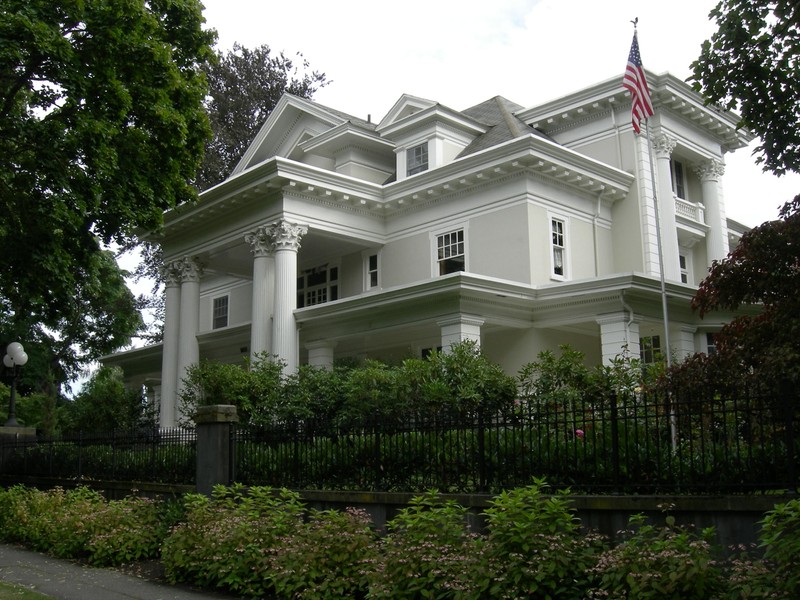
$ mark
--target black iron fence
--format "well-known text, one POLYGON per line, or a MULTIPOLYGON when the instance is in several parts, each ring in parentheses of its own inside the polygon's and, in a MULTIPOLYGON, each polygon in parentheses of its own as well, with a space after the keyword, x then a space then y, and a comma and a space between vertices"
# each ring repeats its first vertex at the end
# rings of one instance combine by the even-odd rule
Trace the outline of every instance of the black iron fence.
MULTIPOLYGON (((436 488, 444 492, 489 492, 528 484, 533 477, 544 477, 553 487, 570 487, 577 493, 648 493, 745 492, 799 488, 800 408, 789 396, 687 399, 637 394, 599 400, 567 399, 520 404, 499 414, 464 413, 421 415, 395 423, 384 419, 344 426, 331 420, 287 422, 259 428, 233 429, 233 479, 244 484, 307 489, 396 491, 413 492, 436 488)), ((4 440, 2 448, 2 473, 8 475, 103 479, 193 484, 196 472, 196 440, 193 430, 175 429, 31 440, 4 440)))
POLYGON ((2 474, 11 476, 46 477, 81 480, 87 479, 127 481, 144 481, 158 483, 193 484, 196 473, 196 444, 195 431, 181 428, 167 429, 153 429, 67 435, 51 438, 42 437, 35 439, 0 439, 2 454, 2 474))
POLYGON ((244 483, 304 489, 419 491, 434 488, 447 492, 493 492, 530 483, 533 477, 544 477, 553 487, 571 487, 574 492, 599 493, 648 493, 733 492, 798 488, 799 407, 779 398, 714 398, 701 401, 650 395, 632 394, 622 399, 557 401, 523 404, 497 415, 459 414, 418 417, 411 422, 393 423, 382 422, 347 428, 312 422, 286 423, 269 428, 239 429, 236 435, 235 479, 244 483))

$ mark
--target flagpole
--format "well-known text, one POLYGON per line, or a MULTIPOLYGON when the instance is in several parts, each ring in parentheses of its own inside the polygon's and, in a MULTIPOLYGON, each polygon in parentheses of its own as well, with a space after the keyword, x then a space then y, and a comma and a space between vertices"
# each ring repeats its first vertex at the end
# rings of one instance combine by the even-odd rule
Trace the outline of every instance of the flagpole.
MULTIPOLYGON (((649 132, 649 117, 655 113, 649 95, 649 91, 641 61, 637 37, 638 29, 638 17, 631 21, 634 26, 634 37, 628 61, 628 67, 623 82, 623 86, 630 90, 632 95, 632 116, 635 132, 639 133, 638 121, 644 120, 645 126, 644 130, 648 151, 656 228, 656 236, 659 266, 666 361, 667 369, 671 368, 671 357, 669 333, 668 299, 666 289, 661 227, 661 220, 658 199, 656 177, 653 156, 652 143, 649 132)), ((668 390, 670 418, 671 439, 673 452, 677 447, 677 419, 671 399, 671 395, 668 390)))

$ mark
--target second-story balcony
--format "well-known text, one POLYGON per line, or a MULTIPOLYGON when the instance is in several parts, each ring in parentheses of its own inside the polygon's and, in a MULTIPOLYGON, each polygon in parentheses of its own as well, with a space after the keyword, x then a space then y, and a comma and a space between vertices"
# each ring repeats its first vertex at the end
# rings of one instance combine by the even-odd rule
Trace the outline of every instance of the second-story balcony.
POLYGON ((704 207, 701 203, 696 203, 674 196, 676 216, 683 218, 698 224, 705 224, 704 207))

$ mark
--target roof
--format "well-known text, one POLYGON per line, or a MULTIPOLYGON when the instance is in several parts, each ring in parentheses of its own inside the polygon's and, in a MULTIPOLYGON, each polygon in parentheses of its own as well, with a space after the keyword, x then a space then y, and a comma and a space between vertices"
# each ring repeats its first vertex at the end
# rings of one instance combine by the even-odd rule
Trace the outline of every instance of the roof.
POLYGON ((515 116, 517 112, 521 111, 525 108, 501 96, 496 96, 479 104, 462 111, 462 113, 491 128, 487 132, 478 136, 460 153, 459 157, 466 156, 521 136, 531 134, 552 141, 549 137, 531 127, 515 116))

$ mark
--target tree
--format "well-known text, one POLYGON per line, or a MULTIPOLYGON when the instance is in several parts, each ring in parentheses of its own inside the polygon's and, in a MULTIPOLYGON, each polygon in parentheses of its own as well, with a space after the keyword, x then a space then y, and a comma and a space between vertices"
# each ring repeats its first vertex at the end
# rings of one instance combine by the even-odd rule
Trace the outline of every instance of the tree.
POLYGON ((124 243, 136 228, 159 229, 164 210, 197 197, 191 184, 211 130, 203 106, 206 87, 203 66, 214 57, 210 46, 216 34, 202 29, 202 5, 196 0, 0 0, 0 195, 0 291, 5 335, 57 345, 56 356, 70 367, 122 345, 135 330, 138 322, 132 297, 121 287, 122 274, 101 247, 111 242, 124 243))
POLYGON ((781 176, 788 170, 800 172, 800 65, 800 4, 795 0, 721 0, 709 15, 718 23, 718 31, 708 40, 703 43, 700 57, 692 64, 694 85, 709 101, 741 113, 740 125, 760 135, 761 141, 755 152, 760 153, 756 160, 764 165, 764 169, 781 176))
POLYGON ((782 208, 779 220, 767 222, 746 233, 737 247, 723 261, 715 261, 693 300, 693 307, 703 316, 711 311, 723 309, 735 310, 744 305, 760 304, 764 309, 755 316, 741 315, 725 326, 716 339, 717 351, 711 369, 716 366, 720 377, 731 379, 731 369, 737 369, 753 374, 762 381, 773 381, 786 377, 793 378, 800 382, 800 194, 782 208))
MULTIPOLYGON (((800 195, 784 205, 777 220, 765 223, 746 233, 736 248, 723 260, 714 262, 691 304, 703 316, 714 310, 735 310, 745 305, 761 306, 760 313, 741 315, 725 326, 716 338, 716 353, 710 356, 695 355, 670 373, 671 381, 678 387, 712 392, 753 385, 766 389, 787 378, 800 383, 800 251, 800 195)), ((761 136, 758 161, 764 165, 764 170, 780 175, 789 171, 800 172, 800 78, 797 73, 800 56, 800 6, 793 0, 722 0, 709 15, 718 22, 719 29, 702 47, 701 55, 693 64, 695 87, 711 101, 742 112, 741 124, 761 136)))
MULTIPOLYGON (((195 186, 201 191, 224 180, 231 172, 284 93, 310 99, 315 91, 329 83, 325 74, 315 71, 308 73, 309 63, 298 53, 299 65, 281 53, 274 57, 268 44, 250 50, 234 43, 233 50, 226 52, 218 51, 214 61, 210 61, 204 66, 209 86, 205 107, 210 120, 213 135, 206 147, 204 158, 195 180, 195 186)), ((134 276, 138 279, 153 280, 154 286, 150 294, 141 297, 139 301, 163 321, 164 305, 159 269, 162 263, 160 246, 151 243, 134 241, 128 245, 140 252, 141 259, 134 276)), ((159 342, 163 333, 157 324, 142 336, 152 342, 159 342)))
POLYGON ((206 149, 205 157, 197 176, 196 185, 201 190, 216 184, 229 175, 284 93, 289 93, 305 98, 310 98, 316 90, 328 84, 325 74, 314 71, 307 73, 309 64, 301 54, 297 54, 302 74, 295 62, 283 54, 272 55, 268 44, 251 50, 234 43, 233 49, 226 53, 218 52, 216 61, 205 66, 209 89, 206 105, 213 132, 213 136, 206 149))

